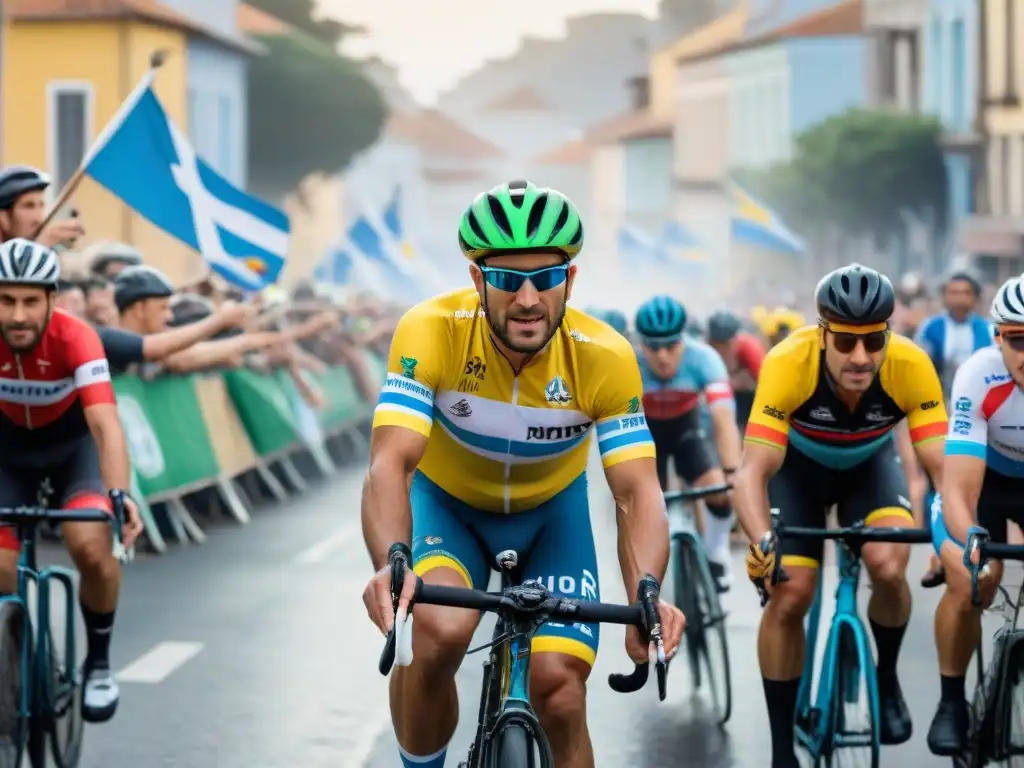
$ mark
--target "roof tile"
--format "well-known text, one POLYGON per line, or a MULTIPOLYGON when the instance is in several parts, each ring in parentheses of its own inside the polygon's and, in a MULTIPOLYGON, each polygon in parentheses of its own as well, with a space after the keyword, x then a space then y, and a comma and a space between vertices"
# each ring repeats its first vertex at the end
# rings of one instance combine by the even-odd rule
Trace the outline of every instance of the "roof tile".
POLYGON ((416 113, 408 113, 395 110, 391 115, 386 129, 387 133, 397 138, 416 145, 427 153, 478 159, 502 157, 504 153, 497 146, 469 131, 447 116, 435 109, 425 109, 416 113))
POLYGON ((521 111, 553 111, 552 104, 534 88, 527 86, 523 86, 505 93, 487 104, 481 110, 486 113, 521 111))
POLYGON ((237 24, 239 29, 246 34, 265 36, 280 36, 288 34, 293 30, 292 26, 274 16, 251 5, 240 3, 237 10, 237 24))
POLYGON ((821 9, 763 34, 751 38, 722 45, 712 49, 702 49, 683 54, 677 58, 677 63, 692 63, 716 58, 728 54, 755 48, 789 39, 854 35, 862 34, 864 30, 864 0, 843 0, 845 1, 821 9))
POLYGON ((78 21, 95 21, 133 19, 163 25, 208 38, 227 47, 250 54, 259 53, 262 48, 243 38, 229 35, 204 24, 188 15, 164 6, 154 0, 5 0, 4 10, 8 18, 13 22, 78 21))

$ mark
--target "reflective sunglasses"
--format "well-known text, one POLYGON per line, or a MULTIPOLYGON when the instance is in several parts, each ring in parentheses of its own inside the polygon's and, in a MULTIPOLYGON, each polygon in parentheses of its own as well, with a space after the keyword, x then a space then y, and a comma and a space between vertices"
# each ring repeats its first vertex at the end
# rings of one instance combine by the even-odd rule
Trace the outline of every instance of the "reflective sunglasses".
POLYGON ((1007 344, 1015 351, 1020 352, 1024 352, 1024 333, 1019 332, 1015 333, 1001 333, 1000 335, 1003 341, 1002 343, 1007 344))
POLYGON ((566 281, 568 273, 569 265, 562 264, 531 271, 522 271, 518 270, 485 266, 480 267, 482 273, 487 284, 498 290, 511 293, 517 293, 528 279, 537 291, 542 292, 550 290, 560 285, 566 281))
POLYGON ((884 330, 863 334, 830 331, 834 341, 835 349, 842 354, 849 354, 854 351, 859 341, 862 341, 866 352, 872 354, 882 351, 886 344, 889 331, 884 330))
POLYGON ((654 351, 671 348, 679 344, 681 340, 681 336, 672 336, 674 337, 660 338, 641 337, 640 342, 646 347, 654 351))

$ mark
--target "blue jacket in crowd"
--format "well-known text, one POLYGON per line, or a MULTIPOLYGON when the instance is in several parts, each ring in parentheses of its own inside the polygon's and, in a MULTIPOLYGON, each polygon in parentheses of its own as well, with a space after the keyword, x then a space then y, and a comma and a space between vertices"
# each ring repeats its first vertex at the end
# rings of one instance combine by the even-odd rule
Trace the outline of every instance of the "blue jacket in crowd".
POLYGON ((977 350, 991 345, 994 340, 991 324, 978 313, 972 311, 963 324, 958 324, 946 311, 928 318, 920 324, 914 341, 924 349, 932 360, 940 377, 944 380, 951 379, 956 367, 977 350), (957 327, 969 326, 971 335, 972 347, 968 350, 957 350, 953 348, 957 327), (953 363, 954 369, 946 371, 947 363, 953 363))

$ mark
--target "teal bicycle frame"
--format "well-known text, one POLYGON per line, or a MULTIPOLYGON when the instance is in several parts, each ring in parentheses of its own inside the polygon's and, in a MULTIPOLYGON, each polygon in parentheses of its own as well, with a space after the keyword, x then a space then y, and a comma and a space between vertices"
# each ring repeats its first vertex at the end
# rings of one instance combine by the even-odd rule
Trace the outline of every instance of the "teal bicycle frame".
MULTIPOLYGON (((55 723, 69 714, 66 707, 79 707, 77 677, 75 578, 72 570, 59 566, 37 567, 35 528, 44 521, 60 522, 75 521, 105 523, 114 522, 116 536, 120 518, 112 518, 105 510, 50 510, 42 508, 0 509, 0 524, 13 525, 21 544, 17 580, 17 594, 0 597, 0 605, 14 603, 21 617, 20 658, 21 687, 18 713, 21 724, 22 744, 26 744, 30 763, 35 768, 44 768, 47 764, 47 736, 54 733, 54 753, 60 752, 54 730, 55 723), (63 656, 68 666, 67 678, 55 682, 52 653, 54 640, 50 631, 53 586, 56 582, 65 592, 63 656), (29 608, 29 586, 34 583, 36 587, 35 610, 39 626, 33 630, 29 608)), ((57 764, 66 768, 77 763, 81 739, 78 743, 68 745, 68 754, 55 754, 57 764)))
POLYGON ((866 629, 857 609, 857 592, 860 569, 860 559, 844 541, 837 542, 839 580, 835 595, 836 605, 828 635, 816 696, 812 704, 811 695, 824 592, 823 573, 820 567, 814 602, 808 616, 805 664, 798 695, 795 733, 798 741, 816 761, 844 747, 868 747, 879 750, 877 726, 866 733, 842 733, 838 715, 840 687, 838 679, 840 674, 846 675, 845 701, 854 702, 859 698, 859 671, 863 671, 871 720, 874 725, 880 722, 880 712, 875 665, 866 629), (848 627, 854 640, 854 648, 842 641, 844 627, 848 627))
MULTIPOLYGON (((807 751, 816 766, 823 760, 830 766, 833 753, 844 748, 870 748, 872 756, 871 768, 878 768, 880 747, 879 736, 880 710, 875 662, 865 625, 858 612, 856 599, 860 573, 859 545, 870 542, 913 543, 931 543, 930 531, 920 529, 865 527, 862 522, 846 528, 828 529, 788 527, 781 522, 779 510, 772 509, 772 529, 761 543, 762 551, 778 553, 778 542, 785 538, 837 541, 837 560, 839 579, 835 594, 836 606, 829 629, 816 694, 812 702, 812 686, 815 679, 816 649, 820 630, 824 591, 823 569, 819 568, 816 594, 807 619, 805 662, 798 695, 794 728, 797 742, 807 751), (870 721, 868 729, 848 730, 843 721, 843 703, 855 703, 860 697, 860 674, 865 682, 870 721)), ((788 580, 781 564, 781 557, 777 557, 773 584, 788 580)))

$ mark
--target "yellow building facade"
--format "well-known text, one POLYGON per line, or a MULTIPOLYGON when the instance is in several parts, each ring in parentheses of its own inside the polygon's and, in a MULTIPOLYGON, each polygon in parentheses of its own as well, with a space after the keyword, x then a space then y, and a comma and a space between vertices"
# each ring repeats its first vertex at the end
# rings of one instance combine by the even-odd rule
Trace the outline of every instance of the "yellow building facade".
MULTIPOLYGON (((169 117, 183 130, 188 124, 187 45, 189 30, 167 11, 150 18, 138 17, 66 20, 51 14, 48 18, 33 14, 33 2, 10 2, 4 26, 4 58, 2 70, 3 111, 1 120, 3 165, 26 164, 46 170, 55 180, 54 198, 85 152, 148 70, 150 58, 157 49, 166 52, 166 61, 156 77, 155 90, 169 117)), ((86 177, 68 203, 79 212, 88 235, 78 245, 79 249, 99 240, 119 240, 137 246, 149 263, 165 272, 179 286, 198 280, 207 272, 200 256, 126 207, 105 189, 86 177)))

